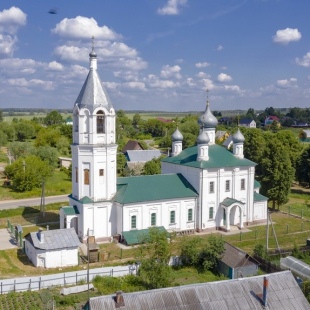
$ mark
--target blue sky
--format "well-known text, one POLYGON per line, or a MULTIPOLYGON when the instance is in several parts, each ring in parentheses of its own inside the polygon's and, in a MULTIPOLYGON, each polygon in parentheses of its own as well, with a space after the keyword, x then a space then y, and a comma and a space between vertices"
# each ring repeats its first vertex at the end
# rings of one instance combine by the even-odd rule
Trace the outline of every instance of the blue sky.
POLYGON ((294 107, 310 107, 310 25, 309 20, 310 0, 186 0, 107 0, 87 1, 83 0, 49 1, 27 0, 1 0, 0 5, 0 108, 16 107, 31 108, 72 108, 88 72, 89 53, 92 46, 91 37, 95 36, 95 49, 98 56, 98 69, 101 79, 111 98, 115 109, 135 110, 182 111, 202 111, 205 106, 208 88, 211 110, 262 109, 271 106, 275 108, 294 107), (55 10, 57 14, 48 14, 49 10, 55 10))

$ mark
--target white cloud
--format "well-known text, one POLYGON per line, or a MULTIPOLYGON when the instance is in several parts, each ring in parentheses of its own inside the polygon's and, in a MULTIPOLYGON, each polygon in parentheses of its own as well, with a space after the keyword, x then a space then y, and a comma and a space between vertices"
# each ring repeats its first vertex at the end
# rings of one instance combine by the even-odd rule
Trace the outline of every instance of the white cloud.
POLYGON ((299 41, 301 38, 301 33, 297 30, 299 29, 285 28, 287 29, 279 30, 275 33, 277 34, 273 36, 273 40, 275 43, 286 44, 287 44, 294 41, 299 41))
POLYGON ((1 35, 0 33, 0 58, 7 57, 12 57, 13 55, 13 53, 16 48, 15 43, 16 45, 17 39, 15 36, 5 35, 1 35))
POLYGON ((201 71, 197 74, 195 75, 199 78, 210 78, 210 75, 209 75, 204 72, 201 71))
POLYGON ((181 67, 177 65, 173 66, 165 65, 164 67, 163 65, 160 75, 161 77, 166 79, 174 77, 173 78, 181 79, 182 77, 181 73, 180 75, 181 67))
POLYGON ((225 90, 237 93, 241 93, 241 90, 239 86, 237 85, 230 85, 232 86, 225 85, 224 88, 225 90))
POLYGON ((121 36, 105 25, 100 27, 95 19, 81 16, 76 16, 78 17, 70 19, 66 18, 59 22, 53 30, 52 28, 52 33, 56 34, 62 37, 77 39, 86 39, 90 40, 93 35, 95 39, 106 40, 114 40, 121 37, 121 36))
POLYGON ((22 11, 18 8, 14 6, 7 10, 6 9, 1 12, 0 13, 0 32, 5 32, 11 34, 15 34, 20 26, 24 26, 26 24, 27 20, 27 15, 22 11))
POLYGON ((131 69, 132 70, 141 70, 147 68, 147 62, 143 60, 139 57, 135 58, 137 59, 133 59, 119 58, 115 64, 114 62, 114 65, 115 67, 131 69))
POLYGON ((203 86, 204 84, 203 89, 206 90, 211 90, 215 88, 215 86, 212 80, 210 79, 204 79, 202 80, 203 82, 203 86))
POLYGON ((278 87, 283 88, 287 88, 296 87, 297 79, 295 78, 289 78, 291 79, 278 80, 276 83, 278 87))
POLYGON ((187 0, 168 0, 167 4, 161 8, 160 8, 156 11, 161 15, 178 15, 180 12, 180 7, 185 6, 187 2, 187 0))
POLYGON ((298 65, 305 67, 310 67, 310 52, 309 52, 305 55, 304 55, 302 59, 296 58, 295 60, 298 65))
POLYGON ((46 81, 38 79, 35 79, 27 80, 24 78, 19 78, 17 79, 8 79, 7 82, 9 85, 14 86, 20 87, 35 88, 39 86, 45 90, 54 90, 54 86, 52 81, 46 81))
POLYGON ((102 83, 106 88, 111 89, 115 89, 119 87, 119 83, 113 82, 104 82, 102 83))
POLYGON ((133 71, 129 70, 125 71, 119 70, 121 71, 115 71, 113 72, 114 76, 122 80, 127 81, 137 81, 138 79, 138 75, 137 71, 133 71))
POLYGON ((55 61, 53 61, 48 64, 48 69, 52 70, 53 71, 63 71, 63 67, 64 69, 63 65, 55 61))
POLYGON ((38 69, 44 67, 44 63, 40 62, 37 62, 31 59, 25 59, 13 58, 9 60, 11 61, 7 61, 7 59, 0 60, 0 71, 1 71, 7 75, 16 76, 16 74, 24 73, 28 74, 30 73, 34 73, 38 69))
POLYGON ((79 62, 88 60, 89 49, 85 48, 81 48, 77 46, 73 46, 64 45, 60 46, 59 46, 54 49, 54 54, 58 56, 61 60, 66 61, 79 62))
POLYGON ((228 82, 232 81, 232 77, 224 73, 220 73, 217 78, 217 81, 222 82, 220 83, 228 82))
POLYGON ((220 45, 217 47, 217 51, 221 51, 225 48, 221 45, 220 45))
POLYGON ((186 80, 186 84, 190 87, 195 87, 196 85, 196 84, 193 79, 194 78, 187 78, 186 80))
POLYGON ((200 68, 204 68, 209 66, 211 65, 207 62, 198 62, 200 63, 197 63, 196 62, 195 67, 200 68))
POLYGON ((146 77, 145 80, 149 85, 150 87, 155 88, 163 89, 170 88, 179 87, 179 83, 171 80, 161 80, 156 76, 152 74, 151 74, 146 77))
POLYGON ((128 88, 133 89, 145 90, 145 83, 141 82, 131 81, 133 82, 127 82, 123 84, 124 86, 128 88))

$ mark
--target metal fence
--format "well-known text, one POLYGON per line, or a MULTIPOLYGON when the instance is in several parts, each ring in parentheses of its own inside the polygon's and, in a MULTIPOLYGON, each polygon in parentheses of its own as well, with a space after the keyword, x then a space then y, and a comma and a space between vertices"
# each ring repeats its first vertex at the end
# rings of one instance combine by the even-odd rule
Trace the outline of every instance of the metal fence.
MULTIPOLYGON (((76 285, 82 282, 87 283, 87 270, 82 270, 80 271, 68 272, 41 276, 31 277, 27 277, 8 279, 2 279, 0 283, 0 290, 1 294, 5 294, 11 292, 15 292, 32 291, 49 288, 55 286, 65 286, 76 285)), ((137 265, 126 265, 128 266, 105 267, 93 269, 89 269, 89 281, 91 282, 96 275, 103 276, 109 276, 114 277, 123 276, 131 274, 136 274, 137 270, 137 265)))

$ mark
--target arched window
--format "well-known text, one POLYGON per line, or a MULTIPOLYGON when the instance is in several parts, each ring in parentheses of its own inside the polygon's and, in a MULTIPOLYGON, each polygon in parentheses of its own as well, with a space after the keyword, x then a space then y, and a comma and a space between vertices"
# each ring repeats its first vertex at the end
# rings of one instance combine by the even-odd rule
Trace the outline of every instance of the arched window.
POLYGON ((89 185, 89 169, 84 169, 84 183, 85 185, 89 185))
POLYGON ((209 209, 209 219, 213 219, 214 215, 214 209, 215 208, 211 207, 209 209))
POLYGON ((151 226, 156 226, 156 213, 151 213, 151 226))
POLYGON ((131 229, 136 229, 136 219, 137 219, 136 215, 132 215, 134 216, 131 216, 131 229))
POLYGON ((104 112, 102 111, 98 111, 97 114, 97 132, 98 134, 106 132, 105 131, 105 119, 104 112))

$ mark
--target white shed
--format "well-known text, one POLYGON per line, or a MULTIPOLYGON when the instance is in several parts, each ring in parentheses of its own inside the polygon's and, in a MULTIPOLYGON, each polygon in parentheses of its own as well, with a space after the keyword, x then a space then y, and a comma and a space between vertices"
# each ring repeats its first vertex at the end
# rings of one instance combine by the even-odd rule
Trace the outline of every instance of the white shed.
POLYGON ((28 233, 25 237, 25 250, 26 254, 35 267, 53 268, 60 267, 74 266, 78 265, 78 249, 80 245, 80 242, 74 228, 68 229, 60 229, 43 231, 41 228, 38 232, 28 233))

